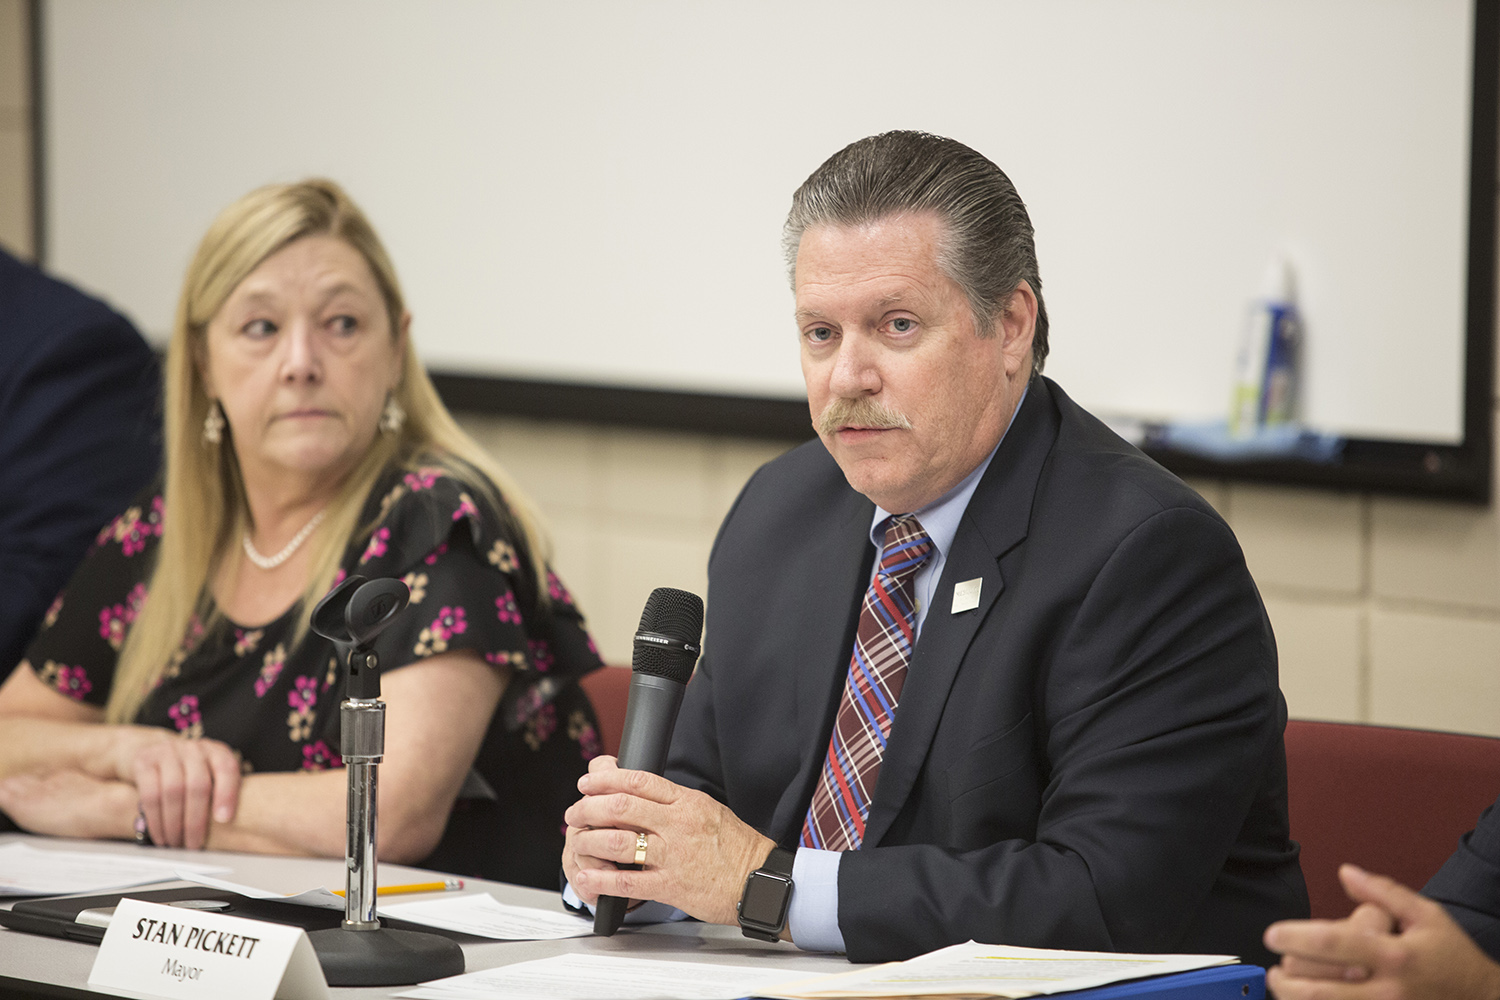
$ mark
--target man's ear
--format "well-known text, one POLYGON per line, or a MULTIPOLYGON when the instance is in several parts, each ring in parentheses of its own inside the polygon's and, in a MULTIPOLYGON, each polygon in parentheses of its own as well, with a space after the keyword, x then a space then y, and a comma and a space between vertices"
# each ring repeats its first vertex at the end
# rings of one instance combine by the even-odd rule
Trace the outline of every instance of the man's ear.
POLYGON ((1030 374, 1033 342, 1038 312, 1037 298, 1029 283, 1023 279, 1012 292, 996 321, 996 335, 1002 339, 1001 348, 1007 375, 1013 377, 1018 373, 1030 374))

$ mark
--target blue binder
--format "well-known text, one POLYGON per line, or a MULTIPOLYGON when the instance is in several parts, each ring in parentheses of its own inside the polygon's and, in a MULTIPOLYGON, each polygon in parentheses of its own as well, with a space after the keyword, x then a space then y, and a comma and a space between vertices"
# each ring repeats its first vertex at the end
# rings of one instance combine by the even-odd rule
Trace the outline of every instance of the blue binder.
POLYGON ((1265 1000, 1265 972, 1260 966, 1240 964, 1214 967, 1115 984, 1108 986, 1051 995, 1061 1000, 1123 1000, 1130 997, 1139 1000, 1265 1000))

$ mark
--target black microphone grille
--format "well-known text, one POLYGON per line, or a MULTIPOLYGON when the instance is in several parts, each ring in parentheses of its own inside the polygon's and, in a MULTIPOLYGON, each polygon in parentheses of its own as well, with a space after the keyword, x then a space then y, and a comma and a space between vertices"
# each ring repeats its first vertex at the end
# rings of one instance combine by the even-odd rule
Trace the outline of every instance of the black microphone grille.
POLYGON ((634 671, 659 677, 685 684, 691 675, 697 660, 704 615, 703 601, 696 594, 671 588, 657 588, 650 596, 643 611, 638 636, 634 643, 632 666, 634 671))
POLYGON ((657 633, 695 645, 700 641, 703 627, 704 607, 702 599, 696 595, 685 591, 663 587, 653 590, 643 610, 638 631, 657 633))

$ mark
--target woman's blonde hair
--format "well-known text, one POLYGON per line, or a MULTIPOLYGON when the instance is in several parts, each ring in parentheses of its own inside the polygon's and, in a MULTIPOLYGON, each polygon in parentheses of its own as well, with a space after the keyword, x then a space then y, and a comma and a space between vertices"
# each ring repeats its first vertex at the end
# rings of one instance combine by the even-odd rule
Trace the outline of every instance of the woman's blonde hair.
MULTIPOLYGON (((228 432, 218 446, 204 442, 203 426, 211 404, 200 373, 208 324, 241 281, 271 255, 301 237, 330 234, 361 253, 379 286, 395 337, 399 337, 406 306, 391 261, 366 217, 336 183, 313 178, 300 183, 262 187, 225 208, 206 233, 187 272, 166 357, 164 379, 164 525, 145 602, 124 643, 106 709, 108 722, 131 722, 162 674, 190 648, 195 636, 217 624, 208 585, 225 560, 241 559, 239 540, 251 521, 239 466, 228 432)), ((488 502, 520 529, 542 600, 546 595, 544 539, 533 511, 499 464, 455 423, 429 380, 408 337, 405 342, 401 380, 393 395, 407 415, 400 432, 378 433, 368 452, 342 486, 312 544, 312 568, 303 595, 294 641, 305 635, 312 607, 332 585, 345 549, 375 526, 358 522, 368 494, 386 470, 424 463, 443 465, 463 474, 488 502)))

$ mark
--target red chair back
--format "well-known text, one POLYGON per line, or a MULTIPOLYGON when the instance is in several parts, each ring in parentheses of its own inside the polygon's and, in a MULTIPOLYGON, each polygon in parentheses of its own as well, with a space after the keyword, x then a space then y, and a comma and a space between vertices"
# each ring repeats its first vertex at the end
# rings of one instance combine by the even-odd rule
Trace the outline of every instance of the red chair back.
POLYGON ((629 667, 607 666, 585 676, 580 683, 593 705, 599 723, 601 740, 606 754, 617 756, 623 732, 631 675, 629 667))
POLYGON ((1420 889, 1456 848, 1461 835, 1472 828, 1480 813, 1500 795, 1500 739, 1476 736, 1378 726, 1291 720, 1285 729, 1291 836, 1302 844, 1301 860, 1314 918, 1344 917, 1353 907, 1337 879, 1338 865, 1347 861, 1420 889))

